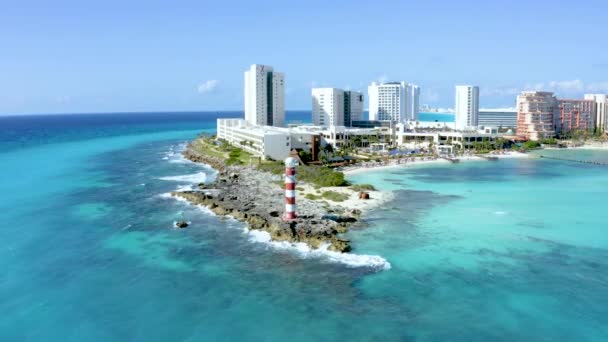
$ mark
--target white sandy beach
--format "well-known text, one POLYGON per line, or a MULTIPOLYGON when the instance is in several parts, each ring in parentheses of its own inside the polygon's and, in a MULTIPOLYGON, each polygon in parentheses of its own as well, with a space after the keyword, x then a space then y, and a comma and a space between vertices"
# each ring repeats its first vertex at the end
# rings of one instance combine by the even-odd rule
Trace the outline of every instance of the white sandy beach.
POLYGON ((359 199, 359 192, 353 190, 349 187, 325 187, 317 189, 308 184, 300 183, 296 186, 304 190, 298 190, 298 196, 303 197, 307 194, 319 195, 321 193, 325 191, 330 191, 347 194, 350 197, 346 200, 339 202, 328 200, 324 198, 315 201, 322 202, 326 202, 333 206, 340 206, 349 209, 357 209, 362 211, 366 211, 377 207, 393 198, 392 192, 375 190, 371 191, 364 191, 370 194, 370 198, 366 200, 359 199))
MULTIPOLYGON (((343 170, 344 174, 348 175, 380 170, 400 168, 431 164, 450 163, 449 160, 437 158, 438 159, 427 160, 416 160, 398 164, 396 161, 392 160, 388 165, 384 164, 365 166, 357 166, 343 170)), ((529 158, 530 155, 523 153, 512 151, 504 154, 488 155, 499 159, 522 158, 529 158)), ((463 156, 455 158, 459 160, 459 162, 468 161, 488 161, 481 157, 473 155, 468 156, 463 156)))

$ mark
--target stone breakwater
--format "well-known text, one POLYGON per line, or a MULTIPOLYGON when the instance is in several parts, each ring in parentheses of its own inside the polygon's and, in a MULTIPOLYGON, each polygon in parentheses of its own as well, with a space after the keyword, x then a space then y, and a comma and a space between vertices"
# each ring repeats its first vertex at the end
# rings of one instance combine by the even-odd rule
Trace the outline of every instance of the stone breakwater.
POLYGON ((284 193, 281 187, 282 177, 258 170, 250 167, 236 166, 228 166, 219 158, 202 154, 194 150, 190 144, 183 153, 184 157, 194 162, 205 163, 218 171, 218 175, 213 183, 198 185, 201 189, 197 191, 187 191, 171 192, 172 196, 183 198, 193 204, 205 206, 218 215, 231 216, 240 221, 248 223, 249 229, 256 230, 268 231, 273 241, 302 242, 313 248, 318 248, 325 244, 329 245, 328 250, 343 252, 351 251, 349 240, 339 237, 339 234, 346 232, 350 224, 356 222, 361 212, 355 209, 350 210, 339 207, 331 207, 323 203, 302 198, 298 198, 298 219, 286 223, 282 218, 284 203, 284 193))

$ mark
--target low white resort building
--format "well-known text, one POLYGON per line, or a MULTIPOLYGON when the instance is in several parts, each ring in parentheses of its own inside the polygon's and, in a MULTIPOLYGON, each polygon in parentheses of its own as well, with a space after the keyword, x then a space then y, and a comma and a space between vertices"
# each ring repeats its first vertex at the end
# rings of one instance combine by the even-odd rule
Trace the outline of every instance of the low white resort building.
POLYGON ((305 125, 291 126, 287 128, 252 125, 243 119, 217 119, 217 137, 243 149, 257 156, 279 160, 286 158, 292 149, 310 152, 314 155, 318 153, 320 148, 328 144, 335 148, 340 148, 348 144, 355 144, 359 146, 367 146, 371 143, 382 142, 390 142, 393 130, 388 127, 364 128, 353 128, 342 126, 323 126, 305 125))
POLYGON ((296 132, 291 129, 271 126, 264 126, 252 125, 243 119, 217 119, 217 137, 242 148, 246 151, 266 159, 271 158, 277 160, 281 160, 287 157, 292 148, 311 151, 312 147, 315 142, 315 134, 303 132, 296 132))
POLYGON ((456 146, 462 149, 466 149, 474 147, 475 143, 489 142, 491 144, 495 144, 498 139, 504 136, 504 134, 499 133, 497 128, 488 127, 483 129, 463 131, 437 130, 428 129, 415 131, 409 129, 403 125, 398 125, 396 129, 396 145, 410 149, 425 148, 432 144, 438 150, 443 146, 456 146))
POLYGON ((341 148, 347 146, 357 147, 384 146, 400 147, 410 149, 427 148, 432 145, 437 151, 446 150, 447 145, 465 149, 473 147, 475 143, 487 142, 494 144, 503 134, 498 133, 496 128, 486 128, 478 130, 456 131, 444 124, 438 126, 428 125, 419 125, 404 123, 364 128, 354 128, 342 126, 291 125, 287 128, 252 125, 243 119, 217 119, 217 137, 226 141, 264 159, 282 160, 288 156, 291 150, 306 151, 311 153, 314 160, 324 146, 330 145, 334 148, 341 148))

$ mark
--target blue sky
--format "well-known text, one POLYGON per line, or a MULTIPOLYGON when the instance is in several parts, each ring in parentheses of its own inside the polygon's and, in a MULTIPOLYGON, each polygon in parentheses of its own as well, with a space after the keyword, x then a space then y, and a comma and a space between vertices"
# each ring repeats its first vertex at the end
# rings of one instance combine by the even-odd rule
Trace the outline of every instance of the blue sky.
POLYGON ((419 84, 422 89, 421 102, 438 107, 453 107, 454 84, 475 84, 481 87, 481 106, 486 107, 514 106, 516 93, 523 89, 552 89, 562 96, 573 97, 588 92, 608 92, 608 26, 606 20, 608 1, 460 1, 165 1, 21 1, 2 1, 0 13, 0 114, 242 109, 243 72, 252 63, 268 64, 286 73, 286 105, 288 109, 310 109, 310 86, 334 86, 366 91, 367 84, 375 80, 403 80, 419 84))

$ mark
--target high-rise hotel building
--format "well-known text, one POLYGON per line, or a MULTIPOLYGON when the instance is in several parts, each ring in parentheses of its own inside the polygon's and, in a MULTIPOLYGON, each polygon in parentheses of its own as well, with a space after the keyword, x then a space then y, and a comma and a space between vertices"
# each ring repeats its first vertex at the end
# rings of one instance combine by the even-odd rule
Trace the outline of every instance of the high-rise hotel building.
POLYGON ((578 130, 587 131, 594 129, 594 114, 595 100, 567 99, 558 99, 558 106, 559 112, 556 118, 556 130, 560 133, 565 133, 578 130))
POLYGON ((585 100, 594 100, 594 116, 595 126, 598 130, 603 132, 608 131, 608 95, 602 94, 585 94, 584 97, 585 100))
POLYGON ((523 91, 517 98, 517 109, 518 113, 517 120, 517 134, 531 140, 538 140, 555 136, 555 119, 558 114, 558 101, 552 92, 534 91, 523 91))
POLYGON ((378 83, 374 82, 368 87, 369 109, 369 120, 378 121, 392 121, 397 122, 414 121, 418 120, 419 109, 420 87, 416 85, 403 82, 396 82, 378 83))
POLYGON ((283 127, 285 123, 284 84, 284 73, 274 72, 272 66, 253 64, 244 74, 244 102, 245 120, 253 125, 272 126, 283 127))
POLYGON ((321 126, 351 126, 352 121, 358 121, 362 119, 363 107, 363 93, 352 91, 346 91, 336 88, 312 88, 312 118, 313 124, 321 126))
POLYGON ((461 130, 465 129, 469 127, 474 127, 478 126, 479 108, 479 87, 470 85, 458 85, 455 89, 455 128, 461 130))
POLYGON ((359 121, 363 120, 363 116, 364 96, 361 92, 353 91, 344 91, 344 118, 345 126, 352 126, 352 121, 359 121))
POLYGON ((406 116, 407 120, 416 121, 418 120, 419 113, 419 109, 420 87, 416 85, 412 84, 408 84, 406 94, 408 100, 406 112, 406 116))
POLYGON ((406 91, 407 87, 407 82, 398 82, 378 83, 374 82, 368 87, 369 109, 369 120, 374 121, 384 121, 403 122, 407 119, 406 115, 407 101, 406 91))

